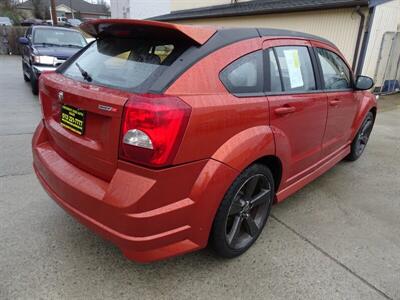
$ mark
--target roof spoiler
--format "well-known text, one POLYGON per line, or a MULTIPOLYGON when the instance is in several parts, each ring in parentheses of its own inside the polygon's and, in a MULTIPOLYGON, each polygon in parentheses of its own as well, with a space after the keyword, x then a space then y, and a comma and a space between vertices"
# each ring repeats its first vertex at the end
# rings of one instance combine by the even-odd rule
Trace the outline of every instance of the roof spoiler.
POLYGON ((211 27, 202 27, 182 25, 162 22, 145 20, 127 19, 96 19, 84 23, 80 25, 80 29, 96 38, 104 35, 116 33, 116 29, 124 28, 125 30, 129 27, 129 31, 125 34, 142 34, 147 35, 146 32, 154 31, 156 28, 159 35, 163 35, 163 33, 174 32, 182 35, 188 39, 199 45, 203 45, 205 43, 216 33, 216 29, 211 27))

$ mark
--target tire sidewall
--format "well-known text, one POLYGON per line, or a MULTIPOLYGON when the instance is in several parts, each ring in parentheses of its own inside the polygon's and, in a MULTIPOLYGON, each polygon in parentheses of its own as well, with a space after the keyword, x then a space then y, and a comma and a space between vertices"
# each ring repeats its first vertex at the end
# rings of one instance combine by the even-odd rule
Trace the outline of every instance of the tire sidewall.
POLYGON ((32 92, 35 95, 39 94, 38 93, 38 80, 35 76, 34 72, 31 69, 31 76, 30 80, 32 92))
MULTIPOLYGON (((373 126, 375 121, 373 113, 370 110, 365 117, 363 121, 352 142, 351 147, 351 151, 347 158, 347 160, 354 161, 361 157, 364 152, 365 152, 365 147, 364 149, 361 153, 358 154, 357 151, 357 142, 359 138, 359 135, 364 126, 369 118, 371 118, 373 123, 372 127, 373 126)), ((372 133, 372 129, 371 127, 371 131, 372 133)), ((364 146, 366 147, 367 145, 364 146)))
POLYGON ((232 258, 240 255, 247 251, 256 241, 261 233, 269 217, 275 194, 275 189, 273 176, 270 170, 265 165, 259 164, 253 164, 244 170, 234 181, 226 193, 215 216, 210 237, 211 246, 217 254, 223 257, 232 258), (267 208, 267 212, 266 217, 258 233, 249 244, 242 248, 238 249, 234 249, 229 246, 226 240, 226 223, 229 211, 235 196, 238 191, 248 178, 257 174, 261 174, 267 177, 271 187, 271 198, 267 208))

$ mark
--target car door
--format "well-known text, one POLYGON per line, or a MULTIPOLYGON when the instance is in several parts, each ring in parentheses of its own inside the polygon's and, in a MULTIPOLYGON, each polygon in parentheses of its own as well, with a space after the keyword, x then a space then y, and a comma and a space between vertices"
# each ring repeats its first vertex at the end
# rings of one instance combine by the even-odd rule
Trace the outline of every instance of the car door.
POLYGON ((282 39, 280 40, 266 40, 263 45, 267 71, 267 82, 266 93, 270 107, 270 125, 274 133, 277 155, 282 161, 283 169, 281 189, 287 186, 310 173, 317 167, 321 157, 322 140, 324 135, 327 115, 327 96, 320 88, 314 53, 308 40, 282 39))
POLYGON ((352 126, 358 107, 358 102, 353 89, 353 77, 349 67, 344 60, 334 49, 330 49, 325 46, 323 47, 317 43, 314 43, 316 56, 319 64, 322 80, 323 87, 328 97, 328 115, 325 135, 323 141, 323 154, 328 155, 333 154, 349 144, 352 132, 352 126))

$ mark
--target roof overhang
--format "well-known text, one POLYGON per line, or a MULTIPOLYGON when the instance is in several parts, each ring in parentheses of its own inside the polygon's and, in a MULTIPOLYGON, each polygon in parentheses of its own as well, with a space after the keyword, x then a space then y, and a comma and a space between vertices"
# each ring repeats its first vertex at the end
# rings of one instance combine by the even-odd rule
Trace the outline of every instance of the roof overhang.
POLYGON ((383 4, 394 0, 369 0, 369 6, 372 7, 377 6, 381 4, 383 4))
MULTIPOLYGON (((153 20, 166 21, 192 19, 226 17, 250 15, 256 15, 277 13, 294 12, 318 10, 355 7, 360 6, 369 6, 369 0, 309 0, 305 1, 291 0, 274 1, 270 0, 256 0, 254 1, 248 1, 231 4, 226 4, 176 11, 169 14, 157 16, 149 19, 153 20)), ((377 1, 385 1, 383 0, 374 0, 377 1)))
POLYGON ((202 45, 206 42, 216 33, 216 29, 211 27, 202 27, 183 25, 146 20, 124 19, 99 19, 86 22, 80 25, 80 28, 87 33, 97 38, 106 33, 113 28, 117 28, 118 26, 126 28, 139 32, 144 32, 155 29, 161 34, 163 30, 168 32, 174 31, 179 33, 199 45, 202 45))

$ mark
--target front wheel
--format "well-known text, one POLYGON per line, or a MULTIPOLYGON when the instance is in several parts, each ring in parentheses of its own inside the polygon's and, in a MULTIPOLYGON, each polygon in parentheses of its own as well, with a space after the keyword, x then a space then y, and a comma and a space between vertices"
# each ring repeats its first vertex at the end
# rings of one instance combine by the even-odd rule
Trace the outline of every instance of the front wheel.
POLYGON ((358 159, 363 153, 365 149, 372 131, 374 123, 374 116, 372 112, 369 112, 364 120, 351 145, 351 150, 350 154, 345 158, 350 161, 354 161, 358 159))
POLYGON ((238 176, 227 192, 218 210, 214 221, 210 239, 211 245, 217 254, 223 257, 232 258, 241 255, 250 248, 252 244, 256 241, 265 225, 268 218, 274 197, 274 180, 271 172, 266 166, 259 164, 254 164, 249 167, 238 176))
POLYGON ((31 71, 30 81, 32 93, 35 95, 38 95, 39 90, 38 85, 38 80, 33 73, 33 71, 31 71))
POLYGON ((30 79, 25 73, 24 63, 22 63, 22 67, 23 77, 25 82, 29 82, 30 80, 30 79))

